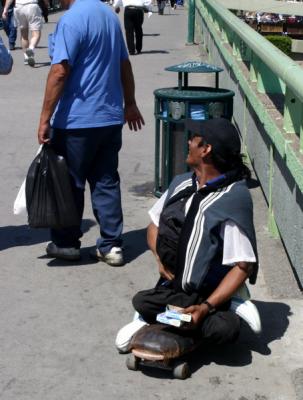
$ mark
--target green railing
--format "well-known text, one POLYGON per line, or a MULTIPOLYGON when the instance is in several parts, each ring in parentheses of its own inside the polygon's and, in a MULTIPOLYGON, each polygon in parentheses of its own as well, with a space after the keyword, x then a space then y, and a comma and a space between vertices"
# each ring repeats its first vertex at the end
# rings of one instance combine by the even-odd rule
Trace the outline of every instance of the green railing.
MULTIPOLYGON (((266 177, 261 182, 266 188, 265 193, 269 207, 269 227, 272 233, 276 235, 280 234, 288 250, 287 237, 290 233, 289 229, 285 229, 283 221, 276 218, 283 206, 283 200, 273 199, 273 193, 277 192, 275 176, 279 176, 277 166, 277 153, 279 157, 279 170, 283 170, 282 174, 289 176, 293 179, 295 188, 286 182, 287 190, 297 193, 291 204, 284 204, 289 210, 289 216, 293 207, 300 219, 291 235, 300 242, 289 244, 290 250, 290 255, 302 283, 303 281, 302 239, 303 215, 303 151, 303 70, 298 64, 275 47, 267 40, 215 0, 190 0, 188 4, 189 9, 188 32, 188 43, 194 42, 194 36, 199 40, 209 53, 211 62, 215 61, 212 57, 212 52, 219 53, 225 68, 233 79, 241 93, 235 103, 235 108, 242 107, 245 121, 249 112, 248 108, 253 111, 254 117, 265 133, 268 150, 262 166, 260 160, 255 173, 262 175, 266 168, 266 177), (196 9, 194 14, 192 8, 196 9)), ((246 134, 258 136, 259 132, 243 132, 244 144, 247 139, 246 134)), ((252 137, 247 148, 247 152, 250 158, 252 137)), ((251 152, 255 154, 256 149, 251 152)))

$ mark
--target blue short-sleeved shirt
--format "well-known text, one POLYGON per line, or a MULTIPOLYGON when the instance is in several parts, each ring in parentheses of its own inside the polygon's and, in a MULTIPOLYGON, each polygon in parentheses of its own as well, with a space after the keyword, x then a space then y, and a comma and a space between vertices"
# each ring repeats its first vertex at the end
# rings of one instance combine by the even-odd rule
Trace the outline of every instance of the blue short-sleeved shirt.
POLYGON ((64 91, 53 116, 52 127, 66 129, 73 129, 114 125, 124 123, 123 106, 123 93, 120 75, 120 67, 121 61, 128 58, 128 54, 126 48, 118 18, 110 8, 99 0, 75 0, 71 7, 60 19, 54 33, 48 42, 51 46, 49 51, 53 64, 57 64, 66 59, 71 67, 71 71, 64 87, 64 91))

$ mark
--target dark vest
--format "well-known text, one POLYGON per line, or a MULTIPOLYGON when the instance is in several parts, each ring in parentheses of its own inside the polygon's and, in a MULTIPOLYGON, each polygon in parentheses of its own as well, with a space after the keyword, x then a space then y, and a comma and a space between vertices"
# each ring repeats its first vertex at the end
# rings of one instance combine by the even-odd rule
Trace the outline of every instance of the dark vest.
MULTIPOLYGON (((162 263, 172 271, 175 275, 174 285, 177 290, 183 290, 190 293, 204 291, 206 286, 213 290, 220 282, 230 269, 230 267, 222 265, 223 242, 220 236, 221 224, 228 220, 232 220, 243 230, 250 241, 257 258, 257 251, 252 216, 252 202, 245 181, 234 182, 232 173, 197 191, 195 175, 185 174, 176 178, 169 187, 169 192, 160 217, 157 246, 157 251, 162 263), (195 192, 189 211, 185 218, 185 205, 187 200, 195 192)), ((258 263, 256 263, 253 273, 250 278, 250 283, 255 283, 258 269, 258 263)))

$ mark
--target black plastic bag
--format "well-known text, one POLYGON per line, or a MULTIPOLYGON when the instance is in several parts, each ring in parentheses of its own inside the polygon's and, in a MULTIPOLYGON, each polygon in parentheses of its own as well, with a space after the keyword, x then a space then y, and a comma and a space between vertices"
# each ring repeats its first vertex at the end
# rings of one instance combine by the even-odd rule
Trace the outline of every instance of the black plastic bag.
POLYGON ((59 229, 79 225, 80 220, 72 190, 69 172, 64 158, 56 154, 50 145, 44 145, 41 151, 35 158, 30 166, 26 179, 26 200, 29 226, 35 228, 52 228, 59 229))

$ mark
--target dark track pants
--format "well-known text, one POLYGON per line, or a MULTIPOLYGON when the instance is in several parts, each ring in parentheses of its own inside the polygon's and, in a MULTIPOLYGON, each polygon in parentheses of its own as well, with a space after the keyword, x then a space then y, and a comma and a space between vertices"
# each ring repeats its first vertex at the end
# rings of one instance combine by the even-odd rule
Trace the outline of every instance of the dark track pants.
POLYGON ((142 9, 135 7, 129 6, 125 8, 124 15, 124 24, 126 35, 126 39, 128 50, 130 54, 135 54, 135 49, 139 53, 142 51, 143 33, 142 27, 144 19, 144 13, 142 9))
MULTIPOLYGON (((95 217, 100 225, 100 237, 97 241, 97 247, 103 252, 108 252, 113 246, 122 246, 122 236, 123 220, 121 204, 120 184, 120 180, 118 172, 118 155, 122 142, 122 125, 114 125, 105 127, 81 129, 54 129, 51 141, 52 146, 57 154, 64 156, 67 162, 72 179, 72 184, 79 214, 82 218, 84 206, 84 193, 86 180, 90 186, 92 206, 95 217)), ((80 247, 80 239, 82 235, 81 226, 58 230, 56 229, 51 229, 51 239, 58 247, 80 247)))
MULTIPOLYGON (((189 295, 183 292, 176 292, 172 289, 162 286, 158 286, 153 289, 140 291, 133 297, 133 305, 146 322, 151 323, 155 323, 157 314, 165 311, 166 304, 169 304, 181 307, 188 307, 188 306, 201 303, 202 299, 196 294, 189 295)), ((221 307, 216 313, 207 316, 200 327, 201 337, 210 343, 221 344, 234 341, 238 337, 240 329, 240 318, 233 312, 228 310, 229 308, 229 302, 221 307)))

